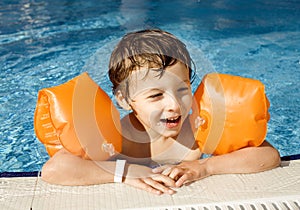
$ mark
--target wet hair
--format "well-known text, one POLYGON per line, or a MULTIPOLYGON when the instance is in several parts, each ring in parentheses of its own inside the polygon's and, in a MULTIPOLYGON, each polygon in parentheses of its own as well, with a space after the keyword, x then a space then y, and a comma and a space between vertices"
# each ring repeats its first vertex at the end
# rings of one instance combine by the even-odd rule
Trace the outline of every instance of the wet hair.
POLYGON ((109 77, 112 84, 113 93, 115 94, 117 89, 122 91, 126 99, 129 95, 128 88, 129 83, 127 79, 133 71, 145 66, 149 69, 153 68, 160 69, 162 75, 166 68, 175 64, 178 62, 182 62, 186 66, 189 71, 189 75, 191 82, 193 79, 194 73, 191 67, 193 63, 185 44, 173 35, 165 31, 158 29, 148 29, 135 32, 132 32, 125 35, 116 46, 111 55, 109 65, 109 77))

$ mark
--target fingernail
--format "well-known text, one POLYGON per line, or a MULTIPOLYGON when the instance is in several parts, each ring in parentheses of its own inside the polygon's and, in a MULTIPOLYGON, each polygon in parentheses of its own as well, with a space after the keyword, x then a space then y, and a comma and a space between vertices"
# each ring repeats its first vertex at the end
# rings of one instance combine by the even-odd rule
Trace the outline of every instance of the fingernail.
POLYGON ((172 190, 168 190, 169 195, 170 194, 174 194, 176 192, 172 190))
POLYGON ((179 182, 177 182, 175 183, 176 187, 181 187, 183 185, 179 182))

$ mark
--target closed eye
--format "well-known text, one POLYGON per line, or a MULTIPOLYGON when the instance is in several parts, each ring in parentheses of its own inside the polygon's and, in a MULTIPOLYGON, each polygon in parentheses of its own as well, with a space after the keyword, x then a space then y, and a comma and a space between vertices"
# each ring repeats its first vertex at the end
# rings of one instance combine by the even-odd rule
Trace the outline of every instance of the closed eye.
POLYGON ((158 93, 156 94, 151 95, 147 98, 155 98, 159 97, 163 95, 162 93, 158 93))
POLYGON ((190 89, 187 87, 183 87, 181 88, 180 88, 176 91, 181 92, 186 91, 190 89))

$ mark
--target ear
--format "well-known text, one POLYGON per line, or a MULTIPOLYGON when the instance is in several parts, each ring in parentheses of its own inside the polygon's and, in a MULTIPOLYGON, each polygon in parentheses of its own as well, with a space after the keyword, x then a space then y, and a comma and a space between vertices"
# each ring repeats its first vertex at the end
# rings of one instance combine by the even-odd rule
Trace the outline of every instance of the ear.
POLYGON ((116 100, 119 105, 124 109, 127 110, 131 110, 131 107, 127 102, 125 98, 119 89, 115 95, 116 100))

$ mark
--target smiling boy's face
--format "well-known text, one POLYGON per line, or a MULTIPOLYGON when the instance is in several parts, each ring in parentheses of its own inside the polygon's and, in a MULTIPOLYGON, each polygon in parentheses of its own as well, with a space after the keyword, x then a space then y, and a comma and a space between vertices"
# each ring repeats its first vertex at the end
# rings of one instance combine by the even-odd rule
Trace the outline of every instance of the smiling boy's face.
POLYGON ((192 100, 192 95, 190 85, 189 72, 186 66, 180 62, 177 63, 167 68, 162 74, 153 68, 149 71, 144 68, 134 71, 129 78, 129 99, 128 101, 137 119, 138 119, 148 132, 155 133, 167 137, 174 137, 178 135, 181 129, 182 125, 188 114, 191 108, 192 100))

